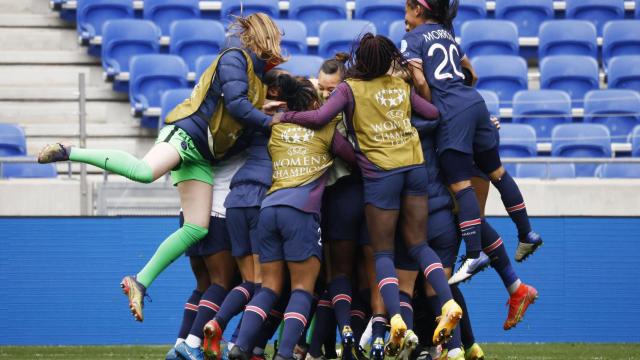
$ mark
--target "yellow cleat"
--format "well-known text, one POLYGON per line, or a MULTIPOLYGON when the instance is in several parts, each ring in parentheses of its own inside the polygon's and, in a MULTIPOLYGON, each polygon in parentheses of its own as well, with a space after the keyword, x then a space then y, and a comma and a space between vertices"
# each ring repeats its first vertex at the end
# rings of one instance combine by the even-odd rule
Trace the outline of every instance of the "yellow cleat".
POLYGON ((388 356, 398 356, 404 338, 407 331, 407 327, 400 314, 396 314, 391 318, 390 323, 390 328, 391 326, 389 341, 385 348, 385 354, 388 356))
POLYGON ((122 281, 120 285, 123 290, 123 293, 128 296, 129 302, 129 308, 136 321, 143 322, 143 312, 142 312, 144 304, 143 305, 144 298, 146 291, 145 287, 141 284, 132 276, 126 276, 122 281))
POLYGON ((432 339, 434 345, 439 345, 447 342, 452 336, 453 332, 463 315, 463 312, 459 305, 454 300, 450 300, 442 306, 442 315, 437 319, 438 323, 432 339))
POLYGON ((483 351, 479 344, 475 343, 472 346, 465 351, 465 360, 484 360, 485 356, 483 351))

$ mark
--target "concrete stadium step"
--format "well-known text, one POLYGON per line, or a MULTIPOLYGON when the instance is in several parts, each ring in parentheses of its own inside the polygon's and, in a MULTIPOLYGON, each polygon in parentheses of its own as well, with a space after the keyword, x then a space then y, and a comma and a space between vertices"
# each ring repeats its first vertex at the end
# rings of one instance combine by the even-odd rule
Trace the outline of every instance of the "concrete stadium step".
MULTIPOLYGON (((0 101, 0 123, 37 124, 58 124, 71 123, 76 124, 78 117, 78 106, 77 101, 0 101)), ((130 103, 124 102, 87 101, 87 123, 119 123, 133 121, 130 112, 130 103)))
POLYGON ((12 14, 16 13, 25 14, 49 14, 52 12, 49 6, 49 1, 45 0, 0 0, 0 14, 12 14))
MULTIPOLYGON (((38 100, 52 101, 69 100, 77 100, 79 96, 79 90, 74 87, 16 87, 0 86, 0 101, 5 100, 17 100, 22 101, 27 100, 31 101, 38 100)), ((86 90, 87 101, 113 101, 124 102, 128 101, 127 94, 117 93, 113 91, 110 87, 88 87, 86 90)))
POLYGON ((51 12, 45 14, 19 13, 11 13, 3 11, 0 15, 0 27, 18 27, 41 28, 60 28, 73 29, 74 25, 63 21, 57 13, 51 12))
POLYGON ((0 33, 0 47, 3 51, 18 51, 22 50, 35 51, 44 51, 77 50, 78 48, 76 30, 68 29, 32 28, 4 28, 0 33))
POLYGON ((80 48, 76 48, 72 50, 46 50, 42 51, 36 50, 4 50, 0 51, 0 65, 25 65, 36 64, 59 65, 100 65, 100 60, 87 54, 85 49, 80 48))
POLYGON ((77 87, 78 83, 78 74, 85 73, 85 82, 87 87, 102 87, 107 89, 111 89, 111 85, 105 83, 102 77, 102 67, 95 65, 86 65, 82 66, 74 65, 0 65, 0 87, 9 86, 16 86, 23 87, 34 86, 39 88, 46 87, 63 87, 61 86, 77 87))

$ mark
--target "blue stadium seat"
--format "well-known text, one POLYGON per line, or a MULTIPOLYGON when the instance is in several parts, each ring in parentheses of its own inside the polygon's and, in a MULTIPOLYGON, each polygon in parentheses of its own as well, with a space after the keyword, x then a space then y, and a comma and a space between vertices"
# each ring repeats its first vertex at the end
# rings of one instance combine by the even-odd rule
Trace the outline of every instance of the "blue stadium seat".
POLYGON ((539 59, 549 56, 560 55, 576 55, 589 56, 595 58, 598 56, 597 31, 594 25, 590 22, 583 20, 554 20, 545 22, 541 25, 539 35, 539 48, 538 46, 539 59))
POLYGON ((398 20, 393 22, 390 26, 389 35, 389 37, 396 45, 399 49, 401 46, 401 42, 403 38, 406 33, 406 28, 405 21, 403 20, 398 20))
POLYGON ((640 55, 635 56, 627 55, 625 56, 620 56, 612 58, 609 63, 608 74, 608 88, 628 89, 640 91, 640 55))
POLYGON ((219 55, 215 55, 211 54, 213 55, 205 55, 201 56, 196 60, 195 67, 196 82, 217 57, 219 55))
POLYGON ((131 106, 134 110, 136 114, 141 114, 146 110, 150 108, 159 108, 161 105, 161 97, 164 91, 179 88, 187 88, 188 84, 187 79, 188 69, 184 61, 179 56, 173 55, 155 55, 141 55, 133 57, 130 64, 130 91, 129 95, 131 106))
POLYGON ((535 129, 532 126, 524 124, 502 124, 499 131, 500 135, 500 143, 499 148, 500 152, 500 156, 505 158, 509 157, 513 158, 532 157, 537 156, 537 141, 535 129))
POLYGON ((631 143, 632 147, 631 155, 634 157, 640 157, 640 125, 639 125, 635 127, 630 135, 629 142, 631 143))
POLYGON ((599 89, 599 72, 598 63, 595 58, 584 56, 559 55, 545 57, 540 64, 540 71, 541 75, 540 80, 542 89, 553 89, 566 91, 570 95, 575 107, 581 107, 584 96, 588 91, 599 89))
POLYGON ((483 56, 473 59, 472 63, 479 79, 475 87, 481 90, 489 90, 493 91, 500 97, 501 107, 511 107, 511 102, 514 94, 518 91, 527 89, 528 85, 528 71, 526 62, 523 58, 516 56, 483 56))
POLYGON ((20 126, 12 124, 0 124, 0 156, 15 156, 26 155, 26 137, 24 131, 20 126))
POLYGON ((306 54, 308 49, 307 42, 307 29, 304 22, 294 20, 277 20, 276 22, 283 34, 281 42, 281 47, 285 55, 291 55, 306 54))
POLYGON ((296 55, 298 56, 293 56, 286 62, 280 65, 279 68, 286 70, 293 74, 297 76, 303 76, 312 78, 316 78, 324 59, 321 57, 313 55, 296 55))
POLYGON ((134 18, 133 2, 130 0, 77 0, 77 29, 80 39, 85 42, 97 36, 102 36, 102 25, 108 20, 134 18))
POLYGON ((514 23, 506 20, 474 20, 466 22, 462 27, 461 34, 461 44, 462 48, 468 57, 473 59, 477 56, 496 55, 518 55, 519 51, 518 29, 514 23))
POLYGON ((635 17, 636 19, 640 19, 640 0, 636 0, 635 3, 635 17))
POLYGON ((618 21, 612 21, 606 24, 603 31, 603 60, 605 68, 607 68, 609 60, 615 56, 632 55, 640 55, 640 20, 622 20, 618 21))
POLYGON ((549 142, 553 128, 557 125, 565 123, 571 123, 571 100, 569 96, 566 92, 558 90, 535 90, 531 91, 522 91, 515 94, 513 102, 513 123, 528 124, 534 128, 538 137, 540 142, 549 142))
POLYGON ((231 15, 240 16, 247 16, 254 13, 261 12, 265 13, 275 19, 279 18, 279 0, 223 0, 221 8, 221 18, 223 21, 227 21, 231 20, 231 15))
POLYGON ((2 168, 2 178, 57 178, 57 172, 54 164, 41 164, 29 162, 23 163, 4 163, 0 164, 2 168))
MULTIPOLYGON (((159 53, 159 45, 160 31, 151 21, 141 20, 125 19, 123 20, 111 20, 105 23, 103 30, 102 53, 102 65, 108 77, 112 77, 124 72, 129 72, 129 62, 132 57, 136 55, 159 53)), ((120 89, 114 85, 115 91, 127 91, 127 89, 120 89)))
MULTIPOLYGON (((552 133, 552 148, 551 152, 552 156, 562 157, 585 158, 607 158, 612 156, 610 132, 604 125, 598 124, 562 124, 555 127, 552 133)), ((597 166, 594 164, 578 164, 576 167, 576 175, 579 177, 593 177, 597 166)))
POLYGON ((554 18, 553 0, 496 0, 495 15, 497 19, 509 20, 517 24, 519 36, 530 37, 538 36, 539 27, 545 21, 554 18))
POLYGON ((347 18, 346 5, 346 0, 289 0, 288 18, 301 21, 306 24, 306 26, 309 36, 318 36, 319 28, 322 22, 329 20, 339 20, 347 18))
POLYGON ((488 110, 490 114, 500 118, 500 101, 498 96, 495 92, 488 90, 478 90, 478 91, 485 101, 488 110))
POLYGON ((171 29, 170 53, 182 57, 186 63, 190 71, 195 71, 195 62, 201 55, 216 54, 223 48, 225 40, 225 30, 222 24, 216 21, 199 19, 178 20, 172 24, 171 29))
POLYGON ((143 18, 154 22, 160 29, 163 36, 169 36, 172 23, 177 20, 196 19, 200 17, 200 13, 199 0, 144 0, 143 18))
POLYGON ((516 178, 576 178, 576 169, 574 164, 567 163, 559 164, 546 164, 531 163, 527 164, 516 164, 516 178))
POLYGON ((374 24, 368 21, 362 20, 331 20, 325 22, 320 26, 319 33, 319 41, 320 43, 318 51, 319 55, 324 58, 332 58, 336 52, 345 52, 350 53, 354 44, 357 44, 359 38, 367 32, 376 33, 376 28, 374 24))
POLYGON ((629 135, 635 126, 640 125, 640 93, 629 90, 622 90, 610 89, 608 90, 597 90, 589 92, 585 97, 584 110, 584 122, 595 123, 606 125, 609 129, 614 142, 626 142, 629 135))
POLYGON ((454 25, 454 29, 456 34, 460 34, 461 29, 463 24, 468 21, 473 20, 485 19, 487 17, 486 0, 460 0, 459 3, 458 13, 453 23, 454 25))
POLYGON ((378 32, 383 35, 388 35, 391 23, 399 19, 404 19, 405 13, 405 6, 404 1, 374 0, 355 0, 355 19, 365 20, 373 22, 378 32))
POLYGON ((161 114, 159 120, 159 125, 163 124, 166 117, 175 107, 181 103, 186 99, 190 97, 193 90, 190 88, 184 88, 180 89, 174 89, 165 91, 162 95, 161 100, 161 114))
POLYGON ((574 19, 587 20, 593 23, 596 27, 599 35, 601 35, 605 23, 609 21, 624 18, 624 0, 566 0, 566 17, 569 19, 574 19))
POLYGON ((603 178, 613 178, 636 179, 640 179, 640 164, 630 163, 610 163, 600 165, 596 171, 596 176, 603 178))

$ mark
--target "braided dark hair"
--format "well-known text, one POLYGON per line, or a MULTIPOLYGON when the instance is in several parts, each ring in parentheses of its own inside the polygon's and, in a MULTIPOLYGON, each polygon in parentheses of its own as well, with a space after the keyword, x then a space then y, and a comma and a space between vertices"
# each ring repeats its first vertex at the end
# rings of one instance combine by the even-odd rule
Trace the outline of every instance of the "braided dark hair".
POLYGON ((406 0, 406 4, 409 8, 414 9, 417 7, 422 7, 421 17, 424 19, 431 19, 443 25, 448 30, 452 31, 453 27, 453 21, 457 15, 459 4, 459 0, 421 0, 428 4, 427 8, 418 0, 406 0))
POLYGON ((388 73, 392 66, 395 71, 409 72, 408 63, 392 41, 386 37, 381 35, 374 35, 371 33, 365 33, 361 39, 357 47, 353 49, 349 68, 347 71, 346 78, 350 78, 364 80, 372 80, 388 73))
POLYGON ((294 77, 286 73, 278 75, 276 83, 280 90, 280 101, 286 102, 287 106, 290 111, 300 111, 313 110, 319 108, 321 101, 315 88, 309 80, 303 77, 294 77))

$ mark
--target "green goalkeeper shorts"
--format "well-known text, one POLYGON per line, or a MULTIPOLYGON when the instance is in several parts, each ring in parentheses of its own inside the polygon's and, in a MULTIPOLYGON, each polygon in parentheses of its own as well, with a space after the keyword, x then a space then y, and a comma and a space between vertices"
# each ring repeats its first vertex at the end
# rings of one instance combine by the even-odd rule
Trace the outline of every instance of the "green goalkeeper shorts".
POLYGON ((198 151, 191 137, 183 130, 173 125, 167 125, 159 133, 156 143, 165 142, 172 145, 178 152, 181 158, 181 163, 171 171, 172 184, 176 185, 181 182, 189 180, 197 180, 213 186, 213 170, 211 164, 198 151))

